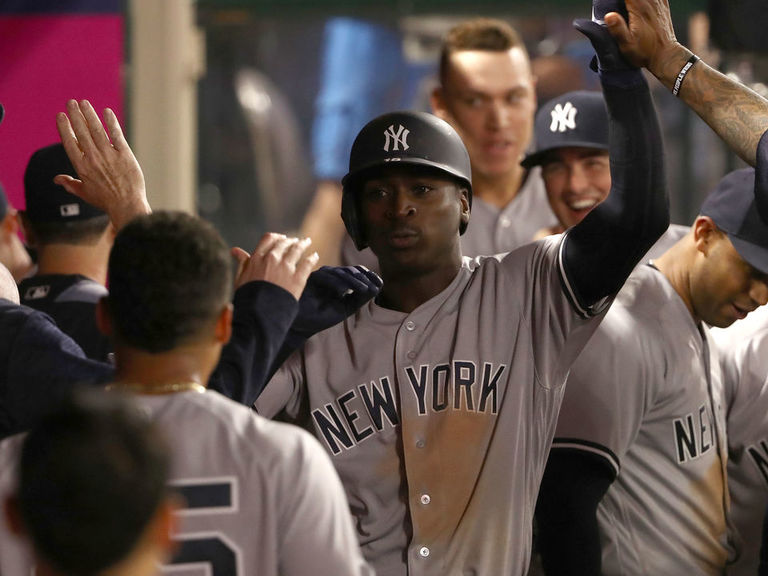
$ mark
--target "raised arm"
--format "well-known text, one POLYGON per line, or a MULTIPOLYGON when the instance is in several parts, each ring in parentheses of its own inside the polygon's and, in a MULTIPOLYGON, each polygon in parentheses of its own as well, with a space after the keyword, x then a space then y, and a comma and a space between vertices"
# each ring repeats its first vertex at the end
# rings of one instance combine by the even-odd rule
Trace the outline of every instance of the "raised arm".
MULTIPOLYGON (((574 25, 591 40, 596 52, 596 61, 593 67, 597 69, 603 89, 609 121, 609 149, 612 186, 608 199, 592 211, 584 220, 569 231, 564 239, 563 260, 567 284, 578 307, 584 312, 604 298, 617 292, 635 266, 670 224, 664 168, 661 132, 647 83, 641 71, 623 59, 614 40, 604 26, 595 21, 577 20, 574 25)), ((592 13, 597 15, 603 0, 594 0, 592 13)))
POLYGON ((110 108, 104 110, 105 129, 91 104, 86 100, 69 100, 67 104, 67 112, 57 114, 57 126, 62 143, 72 164, 80 178, 76 179, 68 175, 59 175, 53 180, 71 193, 108 213, 114 226, 118 230, 134 217, 152 212, 147 199, 144 178, 141 168, 125 138, 117 118, 110 108))
POLYGON ((768 101, 742 84, 724 75, 700 60, 686 68, 693 55, 691 51, 677 41, 672 24, 668 0, 626 0, 629 17, 629 24, 615 12, 605 16, 606 26, 617 42, 622 53, 633 65, 646 68, 672 92, 679 83, 676 95, 692 109, 746 162, 755 167, 757 143, 768 128, 768 101))

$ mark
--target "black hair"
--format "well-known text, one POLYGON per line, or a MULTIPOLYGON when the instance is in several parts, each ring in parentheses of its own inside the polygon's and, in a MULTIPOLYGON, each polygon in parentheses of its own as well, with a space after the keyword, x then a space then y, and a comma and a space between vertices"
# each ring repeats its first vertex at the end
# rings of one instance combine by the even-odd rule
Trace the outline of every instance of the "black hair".
POLYGON ((33 428, 23 442, 18 477, 18 507, 25 528, 39 557, 61 572, 78 576, 95 575, 120 561, 133 549, 168 493, 166 487, 170 464, 169 450, 161 433, 133 404, 119 394, 90 389, 78 389, 33 428))
POLYGON ((133 347, 154 353, 168 351, 181 344, 196 339, 229 302, 232 288, 232 263, 228 247, 212 225, 200 219, 181 212, 157 212, 133 220, 118 233, 109 258, 108 277, 110 294, 108 298, 109 310, 116 339, 133 347))
POLYGON ((58 243, 74 245, 91 245, 96 243, 102 235, 110 222, 108 215, 106 214, 87 219, 72 221, 34 221, 25 215, 25 223, 31 230, 34 235, 36 243, 42 245, 58 243))

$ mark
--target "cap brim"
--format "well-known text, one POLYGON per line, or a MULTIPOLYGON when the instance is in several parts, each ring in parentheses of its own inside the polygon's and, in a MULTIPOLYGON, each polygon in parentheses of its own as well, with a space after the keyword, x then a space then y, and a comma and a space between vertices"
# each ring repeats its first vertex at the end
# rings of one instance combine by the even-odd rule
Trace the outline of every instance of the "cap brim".
POLYGON ((768 248, 761 246, 745 240, 731 233, 727 233, 732 244, 741 257, 749 264, 756 269, 764 274, 768 274, 768 248))
POLYGON ((385 162, 379 160, 362 166, 353 172, 347 173, 342 179, 342 186, 346 186, 353 182, 357 182, 371 173, 386 167, 395 167, 399 165, 421 166, 434 172, 440 174, 447 174, 466 182, 471 188, 471 182, 468 182, 465 177, 456 171, 453 167, 440 163, 433 162, 426 159, 411 157, 403 157, 396 160, 390 160, 385 162))
POLYGON ((526 168, 530 168, 534 166, 542 164, 546 156, 553 151, 562 148, 589 148, 599 150, 608 150, 608 146, 597 146, 594 142, 578 141, 574 141, 566 144, 550 147, 545 149, 539 150, 524 157, 520 164, 522 166, 526 168))

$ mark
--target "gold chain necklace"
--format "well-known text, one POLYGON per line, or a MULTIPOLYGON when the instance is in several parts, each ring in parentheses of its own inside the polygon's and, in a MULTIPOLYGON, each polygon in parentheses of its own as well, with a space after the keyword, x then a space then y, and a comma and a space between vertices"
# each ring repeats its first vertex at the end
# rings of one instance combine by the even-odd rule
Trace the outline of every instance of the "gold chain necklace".
POLYGON ((106 386, 106 391, 125 391, 140 394, 158 395, 189 391, 193 391, 199 393, 204 393, 207 388, 196 382, 187 382, 185 383, 149 384, 129 383, 124 384, 118 383, 114 383, 106 386))

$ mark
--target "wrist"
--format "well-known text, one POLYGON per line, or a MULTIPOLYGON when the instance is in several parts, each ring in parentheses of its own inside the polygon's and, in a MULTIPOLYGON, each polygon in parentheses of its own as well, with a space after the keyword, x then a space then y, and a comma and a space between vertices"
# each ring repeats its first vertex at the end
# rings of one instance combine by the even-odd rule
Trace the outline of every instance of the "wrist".
POLYGON ((649 65, 648 70, 666 87, 671 91, 674 87, 676 81, 681 70, 692 55, 691 51, 676 41, 665 49, 660 51, 649 65))

